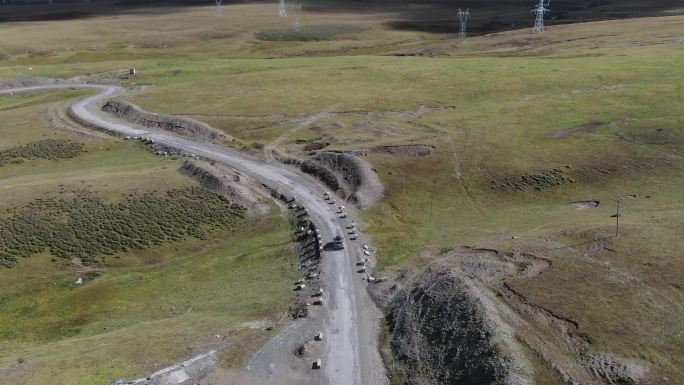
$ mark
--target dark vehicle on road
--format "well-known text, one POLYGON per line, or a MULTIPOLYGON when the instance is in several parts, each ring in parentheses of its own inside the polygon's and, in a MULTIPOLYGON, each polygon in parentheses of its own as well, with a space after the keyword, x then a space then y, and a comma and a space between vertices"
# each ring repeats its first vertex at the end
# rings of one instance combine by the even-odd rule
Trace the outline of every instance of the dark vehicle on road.
POLYGON ((336 250, 340 250, 344 249, 344 241, 342 236, 338 234, 338 235, 333 238, 333 248, 336 250))

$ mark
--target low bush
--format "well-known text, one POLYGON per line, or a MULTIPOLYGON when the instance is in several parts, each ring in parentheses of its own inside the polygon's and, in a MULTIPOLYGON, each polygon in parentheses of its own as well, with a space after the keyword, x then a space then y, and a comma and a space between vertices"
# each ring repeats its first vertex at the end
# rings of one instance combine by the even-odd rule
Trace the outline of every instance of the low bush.
POLYGON ((21 146, 0 150, 0 166, 13 163, 20 163, 25 159, 66 159, 78 156, 83 150, 84 144, 67 140, 50 139, 40 141, 31 143, 21 146))
POLYGON ((48 250, 53 256, 66 258, 79 257, 86 263, 95 261, 98 256, 110 255, 135 249, 141 249, 190 237, 205 239, 210 232, 220 229, 235 230, 245 216, 245 208, 227 201, 224 197, 197 187, 172 189, 163 195, 149 192, 129 195, 118 203, 109 203, 91 193, 82 193, 71 199, 57 198, 37 199, 25 206, 8 210, 0 216, 0 265, 11 267, 22 257, 27 257, 48 250))

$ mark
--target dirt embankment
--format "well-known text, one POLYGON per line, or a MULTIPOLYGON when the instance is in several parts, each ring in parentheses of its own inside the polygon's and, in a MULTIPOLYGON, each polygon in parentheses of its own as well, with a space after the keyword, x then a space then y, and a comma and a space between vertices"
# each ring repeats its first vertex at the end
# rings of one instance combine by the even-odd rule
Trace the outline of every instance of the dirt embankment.
POLYGON ((449 267, 439 264, 430 267, 419 275, 390 302, 387 318, 391 334, 391 344, 395 359, 398 364, 395 371, 404 385, 414 385, 470 384, 474 385, 525 384, 515 372, 517 364, 513 358, 504 352, 496 338, 496 325, 489 320, 485 304, 473 293, 464 278, 454 275, 449 267))
POLYGON ((351 154, 328 152, 322 152, 303 161, 293 159, 285 159, 284 162, 290 164, 297 164, 303 172, 314 176, 320 180, 332 190, 351 202, 356 204, 363 208, 370 207, 382 198, 384 190, 378 176, 369 163, 351 154))
POLYGON ((301 168, 303 172, 313 175, 320 179, 331 189, 337 192, 353 203, 365 208, 370 207, 382 198, 384 189, 377 175, 369 163, 353 155, 330 152, 322 152, 302 163, 301 168))
POLYGON ((374 296, 386 313, 390 334, 390 351, 385 352, 389 370, 397 375, 402 385, 473 384, 534 384, 534 362, 553 368, 559 380, 568 384, 610 385, 648 383, 648 368, 642 364, 597 351, 575 321, 559 316, 551 311, 530 303, 506 283, 510 280, 530 278, 541 274, 551 266, 551 261, 523 253, 503 253, 492 250, 462 247, 441 255, 442 257, 410 280, 405 273, 394 279, 377 284, 372 288, 374 296))
POLYGON ((186 161, 179 170, 183 174, 197 181, 204 188, 224 196, 233 202, 237 203, 244 207, 246 207, 250 216, 256 216, 266 214, 269 210, 269 206, 259 200, 254 190, 260 185, 250 178, 234 170, 227 167, 216 165, 211 165, 203 162, 195 161, 186 161))
POLYGON ((130 123, 148 128, 164 130, 201 140, 232 140, 232 138, 221 131, 214 128, 204 123, 188 118, 182 118, 173 116, 151 113, 143 110, 137 106, 117 98, 107 101, 102 110, 112 114, 130 123))
POLYGON ((299 257, 299 269, 301 273, 300 279, 294 283, 297 294, 295 302, 291 306, 289 312, 291 319, 305 318, 309 312, 309 304, 321 298, 320 271, 322 241, 319 237, 320 234, 315 225, 309 218, 307 209, 302 205, 293 202, 290 206, 290 213, 295 224, 296 247, 296 251, 299 257))
POLYGON ((411 144, 409 145, 395 145, 377 146, 349 151, 349 153, 359 156, 365 156, 373 154, 381 154, 397 156, 401 156, 424 157, 432 155, 435 151, 435 147, 431 145, 415 144, 411 144))

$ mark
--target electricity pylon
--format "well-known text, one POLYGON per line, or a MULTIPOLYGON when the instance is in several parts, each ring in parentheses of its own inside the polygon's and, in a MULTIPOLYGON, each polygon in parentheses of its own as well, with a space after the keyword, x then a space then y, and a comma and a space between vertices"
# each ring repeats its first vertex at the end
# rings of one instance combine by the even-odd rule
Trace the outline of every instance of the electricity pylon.
POLYGON ((294 8, 295 15, 294 20, 294 30, 296 31, 300 31, 301 29, 301 15, 302 5, 300 4, 296 4, 294 8))
POLYGON ((280 0, 279 3, 279 16, 281 17, 285 17, 287 16, 286 11, 286 7, 285 0, 280 0))
POLYGON ((536 14, 535 24, 532 33, 544 33, 544 14, 550 10, 545 7, 548 7, 550 3, 550 0, 547 0, 546 5, 543 0, 539 0, 537 7, 531 11, 536 14))
POLYGON ((463 11, 459 8, 458 12, 459 22, 459 39, 463 40, 466 36, 466 28, 467 22, 470 16, 469 8, 464 11, 463 11))

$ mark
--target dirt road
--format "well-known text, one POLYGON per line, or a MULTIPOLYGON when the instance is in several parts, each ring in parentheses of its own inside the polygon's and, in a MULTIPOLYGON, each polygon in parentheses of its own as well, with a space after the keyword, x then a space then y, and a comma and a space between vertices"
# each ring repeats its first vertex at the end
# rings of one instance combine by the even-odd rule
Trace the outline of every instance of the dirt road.
MULTIPOLYGON (((282 384, 365 385, 386 384, 387 380, 378 350, 378 318, 380 314, 367 293, 363 276, 357 273, 355 265, 361 254, 361 244, 347 239, 345 250, 324 252, 321 264, 321 284, 325 291, 323 306, 311 318, 293 323, 269 343, 249 361, 242 384, 282 384), (320 349, 313 350, 322 360, 322 370, 312 370, 310 361, 304 366, 294 360, 293 347, 311 340, 318 331, 322 331, 324 336, 320 349)), ((191 153, 203 158, 230 166, 287 195, 293 195, 308 208, 309 214, 320 230, 324 241, 330 241, 336 234, 347 235, 345 224, 355 216, 350 211, 350 218, 342 220, 336 215, 333 207, 323 200, 323 187, 310 177, 278 163, 268 163, 219 145, 196 141, 169 133, 140 127, 117 119, 101 111, 101 106, 110 98, 122 94, 124 90, 115 86, 90 84, 76 85, 55 85, 20 88, 0 91, 0 95, 22 92, 75 88, 84 89, 100 89, 101 93, 82 99, 71 107, 71 115, 85 125, 118 135, 131 136, 145 136, 160 145, 172 147, 191 153)))

